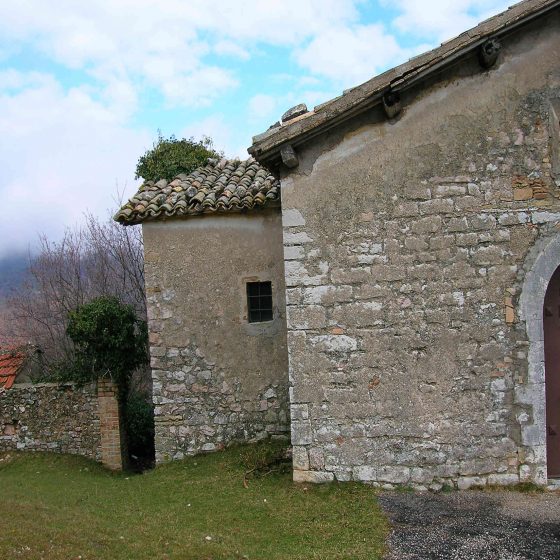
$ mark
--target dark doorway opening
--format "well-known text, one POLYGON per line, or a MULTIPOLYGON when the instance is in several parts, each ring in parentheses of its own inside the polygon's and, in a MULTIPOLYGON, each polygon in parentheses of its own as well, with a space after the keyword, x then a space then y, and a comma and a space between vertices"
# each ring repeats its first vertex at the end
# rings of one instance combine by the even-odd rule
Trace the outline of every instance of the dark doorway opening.
POLYGON ((560 478, 560 266, 552 276, 547 289, 545 297, 543 313, 545 362, 546 412, 547 449, 547 464, 548 478, 560 478))

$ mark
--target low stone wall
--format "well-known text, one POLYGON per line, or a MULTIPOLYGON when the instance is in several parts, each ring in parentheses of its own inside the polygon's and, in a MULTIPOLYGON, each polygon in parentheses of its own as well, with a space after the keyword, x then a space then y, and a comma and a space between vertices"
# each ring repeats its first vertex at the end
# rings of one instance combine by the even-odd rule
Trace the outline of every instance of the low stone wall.
POLYGON ((11 389, 0 392, 0 452, 13 450, 44 451, 81 455, 103 463, 111 469, 118 470, 122 468, 118 407, 115 388, 111 382, 103 380, 96 384, 79 387, 71 383, 59 384, 46 383, 38 384, 14 384, 11 389))
POLYGON ((49 451, 82 455, 95 460, 101 460, 100 433, 97 392, 94 385, 77 389, 73 384, 17 384, 0 395, 0 451, 14 450, 49 451))

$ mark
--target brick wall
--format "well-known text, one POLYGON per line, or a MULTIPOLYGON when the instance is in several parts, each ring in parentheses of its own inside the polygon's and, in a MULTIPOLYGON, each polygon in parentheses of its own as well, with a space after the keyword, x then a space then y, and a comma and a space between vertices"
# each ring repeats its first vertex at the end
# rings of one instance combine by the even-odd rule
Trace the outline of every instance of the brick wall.
POLYGON ((101 459, 102 463, 112 470, 121 470, 126 463, 125 433, 122 419, 120 414, 117 389, 113 382, 106 379, 98 381, 97 388, 101 459))

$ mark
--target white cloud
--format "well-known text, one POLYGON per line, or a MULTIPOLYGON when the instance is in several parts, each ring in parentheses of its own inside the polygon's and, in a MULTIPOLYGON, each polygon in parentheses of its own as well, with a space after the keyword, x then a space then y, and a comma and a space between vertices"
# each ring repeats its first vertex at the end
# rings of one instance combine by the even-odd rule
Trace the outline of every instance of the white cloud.
MULTIPOLYGON (((402 13, 395 19, 394 24, 399 31, 422 37, 435 37, 436 41, 440 42, 451 38, 476 25, 483 20, 506 9, 511 4, 513 0, 431 0, 427 2, 423 0, 392 0, 390 5, 399 9, 402 13)), ((389 5, 388 0, 384 0, 383 4, 389 5)))
POLYGON ((216 43, 213 48, 214 52, 219 55, 224 56, 228 56, 236 58, 242 60, 249 60, 251 54, 244 48, 232 41, 221 40, 216 43))
POLYGON ((0 2, 0 50, 23 44, 31 45, 54 61, 69 68, 85 71, 104 82, 113 84, 107 95, 115 95, 115 83, 119 84, 116 94, 119 98, 127 88, 126 83, 151 87, 163 92, 169 103, 198 105, 207 103, 208 99, 237 84, 237 80, 228 69, 209 65, 207 58, 213 53, 245 60, 250 56, 248 48, 260 43, 271 45, 295 46, 329 28, 346 25, 358 18, 354 0, 291 0, 263 2, 259 0, 218 0, 209 7, 207 0, 168 0, 162 3, 151 0, 90 0, 86 2, 29 0, 25 2, 0 2), (183 95, 177 92, 181 86, 189 89, 183 95), (209 95, 208 88, 217 88, 209 95))
POLYGON ((126 128, 120 116, 92 98, 85 89, 75 88, 67 91, 51 76, 44 74, 26 74, 10 71, 1 76, 11 76, 10 83, 18 87, 17 91, 0 90, 0 158, 2 203, 4 210, 0 226, 0 256, 14 250, 25 248, 36 240, 38 233, 43 232, 54 238, 58 237, 66 225, 79 221, 86 209, 104 216, 117 193, 117 184, 120 189, 127 186, 127 195, 131 194, 135 186, 132 181, 136 161, 149 143, 149 136, 145 131, 126 128))
POLYGON ((231 72, 221 68, 213 66, 208 66, 197 70, 187 75, 171 78, 163 83, 162 90, 169 102, 176 105, 185 105, 195 107, 202 107, 209 106, 211 102, 229 89, 237 87, 238 81, 231 72))
POLYGON ((337 25, 345 25, 349 22, 356 21, 359 15, 356 6, 360 0, 241 0, 233 1, 223 0, 214 3, 216 7, 212 16, 211 28, 217 30, 234 40, 253 43, 262 42, 267 44, 292 46, 320 32, 327 27, 333 27, 337 25))
POLYGON ((373 24, 327 29, 316 37, 303 49, 295 53, 298 63, 313 73, 325 76, 346 86, 356 85, 372 77, 389 64, 404 57, 404 51, 398 44, 394 36, 388 34, 380 24, 373 24))

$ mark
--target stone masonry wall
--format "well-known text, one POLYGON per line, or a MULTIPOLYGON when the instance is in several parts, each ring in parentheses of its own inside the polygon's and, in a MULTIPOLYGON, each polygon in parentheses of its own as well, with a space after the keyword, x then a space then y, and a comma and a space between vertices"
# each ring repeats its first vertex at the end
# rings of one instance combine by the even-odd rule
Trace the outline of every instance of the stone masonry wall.
POLYGON ((11 389, 0 393, 0 451, 20 450, 31 451, 47 451, 82 455, 100 462, 102 458, 99 415, 97 393, 94 386, 78 388, 71 384, 14 384, 11 389))
POLYGON ((418 488, 441 488, 443 484, 459 485, 510 484, 522 481, 546 482, 545 431, 540 408, 545 404, 534 397, 544 382, 528 374, 529 340, 518 308, 525 272, 531 265, 530 250, 539 239, 560 235, 560 191, 551 173, 551 159, 559 148, 550 102, 560 98, 560 19, 557 15, 507 39, 496 68, 482 72, 476 59, 403 96, 404 112, 398 120, 390 122, 377 110, 299 150, 300 166, 282 179, 283 212, 294 477, 298 481, 358 480, 380 485, 410 484, 418 488))
POLYGON ((287 362, 281 216, 277 208, 270 211, 231 215, 191 217, 186 219, 144 223, 145 264, 155 420, 156 461, 161 462, 201 452, 216 450, 230 443, 272 436, 286 436, 289 431, 287 362), (247 281, 272 281, 274 320, 263 323, 247 323, 246 286, 247 281))

